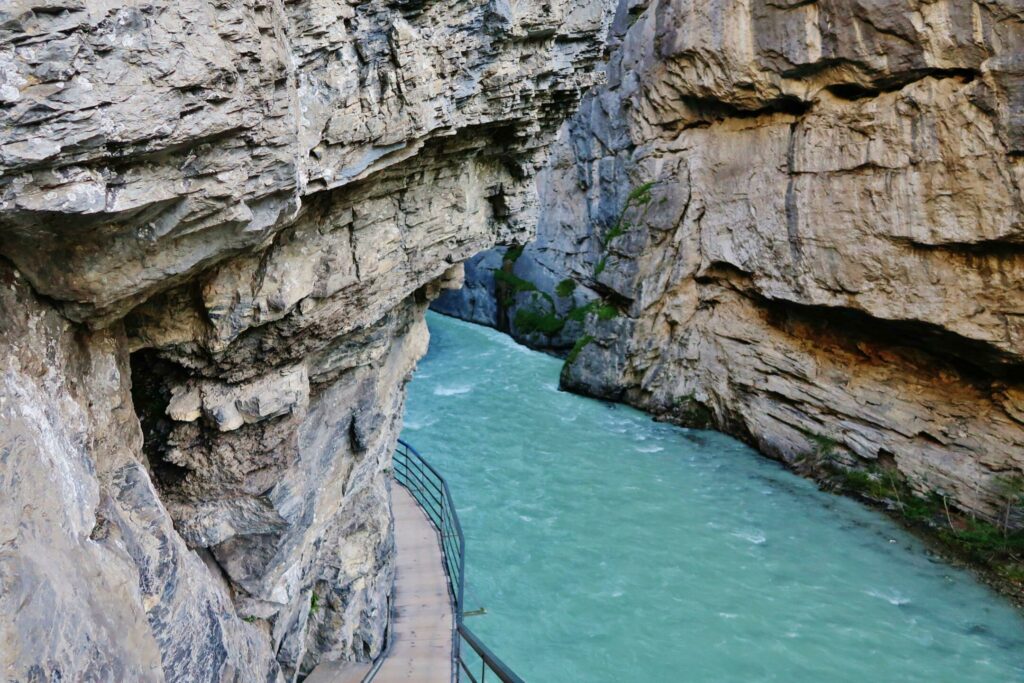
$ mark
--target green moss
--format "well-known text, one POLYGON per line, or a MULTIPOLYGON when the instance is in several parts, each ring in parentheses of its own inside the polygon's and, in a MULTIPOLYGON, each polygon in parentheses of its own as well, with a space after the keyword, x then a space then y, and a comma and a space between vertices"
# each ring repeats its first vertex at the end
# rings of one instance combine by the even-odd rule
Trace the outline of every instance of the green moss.
POLYGON ((602 239, 602 245, 606 247, 616 238, 624 234, 634 226, 624 219, 631 208, 643 206, 645 215, 647 206, 652 200, 651 190, 656 184, 650 181, 641 184, 629 192, 622 209, 615 222, 602 239))
POLYGON ((613 226, 605 236, 603 240, 604 247, 606 246, 614 239, 622 235, 632 227, 628 222, 620 220, 613 226))
POLYGON ((512 273, 504 270, 494 269, 493 273, 496 280, 508 286, 515 293, 531 291, 537 291, 536 285, 530 281, 519 277, 512 273))
POLYGON ((601 304, 596 309, 596 313, 599 320, 604 321, 608 321, 618 317, 619 313, 618 309, 616 307, 609 304, 601 304))
POLYGON ((607 258, 603 257, 596 265, 594 271, 594 276, 595 278, 601 274, 605 270, 607 258))
POLYGON ((318 612, 320 599, 318 595, 314 592, 311 596, 309 612, 310 616, 314 615, 318 612))
POLYGON ((583 305, 575 307, 568 312, 567 319, 578 322, 583 322, 589 314, 594 313, 600 321, 608 321, 618 317, 620 313, 617 307, 607 303, 600 299, 594 299, 583 305))
POLYGON ((503 262, 512 265, 521 257, 525 247, 521 245, 517 245, 509 248, 503 256, 503 262))
POLYGON ((636 187, 629 193, 627 203, 632 203, 640 205, 648 204, 652 198, 651 191, 655 184, 653 181, 648 181, 636 187))
POLYGON ((565 298, 570 296, 575 290, 577 285, 575 281, 570 278, 566 278, 558 283, 555 289, 555 293, 560 297, 565 298))
POLYGON ((588 314, 593 311, 597 304, 597 300, 592 300, 586 304, 572 308, 567 315, 567 319, 578 322, 583 322, 588 314))
POLYGON ((518 331, 526 334, 541 333, 551 336, 561 331, 565 324, 564 320, 553 313, 541 311, 531 305, 517 309, 514 321, 518 331))
POLYGON ((574 363, 583 349, 595 339, 590 335, 584 335, 577 340, 567 356, 566 361, 567 365, 574 363))
POLYGON ((247 622, 248 623, 252 623, 256 621, 256 617, 252 615, 248 615, 248 616, 243 617, 243 621, 247 622))

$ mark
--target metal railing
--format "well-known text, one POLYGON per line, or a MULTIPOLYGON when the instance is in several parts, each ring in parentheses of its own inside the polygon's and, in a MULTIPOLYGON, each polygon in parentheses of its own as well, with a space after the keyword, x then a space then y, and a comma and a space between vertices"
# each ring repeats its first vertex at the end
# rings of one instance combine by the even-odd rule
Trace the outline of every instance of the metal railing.
POLYGON ((504 683, 525 683, 463 624, 464 594, 465 545, 462 528, 446 480, 410 445, 399 439, 393 462, 394 479, 410 492, 425 512, 439 533, 445 566, 454 605, 455 619, 453 638, 453 661, 457 678, 461 681, 463 673, 470 683, 485 683, 487 674, 491 673, 504 683))

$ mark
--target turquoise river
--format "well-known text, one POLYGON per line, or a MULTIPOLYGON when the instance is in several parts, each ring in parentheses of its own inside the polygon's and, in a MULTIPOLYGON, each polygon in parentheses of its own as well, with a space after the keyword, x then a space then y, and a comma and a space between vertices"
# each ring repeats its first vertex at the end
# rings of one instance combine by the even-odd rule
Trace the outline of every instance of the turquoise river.
POLYGON ((467 609, 486 608, 486 615, 467 617, 467 624, 528 683, 615 682, 718 683, 772 681, 787 683, 1024 682, 1024 618, 1009 604, 966 573, 929 556, 920 543, 881 514, 848 499, 825 493, 735 440, 713 432, 688 430, 657 423, 635 410, 558 391, 559 360, 521 347, 495 331, 430 314, 431 345, 410 386, 404 435, 448 480, 464 527, 467 544, 467 609))

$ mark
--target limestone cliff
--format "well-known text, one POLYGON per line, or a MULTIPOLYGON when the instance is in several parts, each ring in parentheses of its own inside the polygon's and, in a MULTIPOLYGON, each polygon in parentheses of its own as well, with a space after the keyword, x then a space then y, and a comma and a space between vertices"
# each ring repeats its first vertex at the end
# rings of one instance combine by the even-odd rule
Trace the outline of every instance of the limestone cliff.
POLYGON ((776 2, 662 0, 620 3, 606 86, 593 93, 562 131, 544 178, 539 238, 515 260, 505 259, 508 312, 512 333, 536 345, 572 350, 561 380, 569 389, 628 402, 685 424, 713 425, 749 440, 764 452, 793 464, 896 470, 917 493, 939 493, 960 510, 994 519, 1004 514, 1006 483, 1024 470, 1024 6, 1010 0, 831 0, 776 2))
POLYGON ((535 174, 552 135, 592 79, 589 66, 601 55, 606 18, 600 2, 429 2, 414 0, 253 2, 196 0, 111 3, 94 0, 12 1, 0 7, 0 536, 0 672, 11 681, 292 681, 324 659, 368 659, 380 653, 389 608, 393 547, 387 470, 401 420, 405 382, 428 340, 422 312, 442 287, 458 285, 462 260, 490 246, 528 240, 536 219, 535 174))

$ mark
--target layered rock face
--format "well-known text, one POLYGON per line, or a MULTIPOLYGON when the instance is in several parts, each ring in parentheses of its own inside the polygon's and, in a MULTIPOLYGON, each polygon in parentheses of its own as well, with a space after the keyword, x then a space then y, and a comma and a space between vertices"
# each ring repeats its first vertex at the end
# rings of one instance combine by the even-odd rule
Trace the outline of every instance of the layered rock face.
POLYGON ((405 383, 428 341, 422 312, 443 287, 458 286, 462 260, 490 246, 528 240, 537 217, 534 177, 550 138, 588 84, 604 38, 605 9, 597 2, 275 2, 15 3, 0 8, 0 426, 0 666, 6 681, 293 681, 323 660, 368 659, 380 653, 389 611, 393 555, 388 468, 401 420, 405 383))
POLYGON ((1008 1, 829 0, 792 2, 664 1, 620 4, 616 24, 620 43, 608 66, 608 80, 563 130, 546 176, 539 238, 511 267, 519 281, 509 315, 514 333, 536 345, 564 348, 578 340, 562 378, 566 388, 628 402, 686 424, 718 426, 791 463, 826 457, 847 468, 877 463, 898 470, 919 493, 939 492, 963 510, 993 518, 1002 512, 1006 479, 1024 468, 1024 8, 1008 1), (565 324, 518 326, 538 319, 518 312, 541 307, 565 324))

